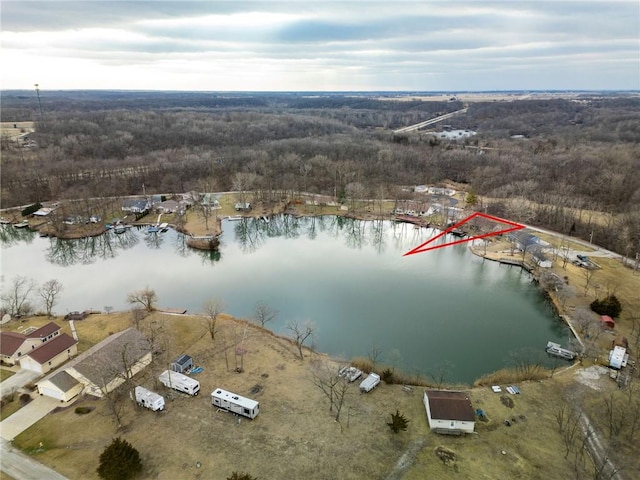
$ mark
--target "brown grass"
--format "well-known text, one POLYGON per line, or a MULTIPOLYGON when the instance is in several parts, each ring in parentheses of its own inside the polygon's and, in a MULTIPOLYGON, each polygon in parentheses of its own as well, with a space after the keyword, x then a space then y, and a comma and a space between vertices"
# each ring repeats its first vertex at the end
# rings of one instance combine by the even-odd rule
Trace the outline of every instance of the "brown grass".
MULTIPOLYGON (((304 362, 297 358, 295 346, 288 340, 226 316, 220 319, 216 342, 212 342, 199 317, 155 313, 143 320, 141 327, 146 332, 152 325, 165 332, 161 340, 167 351, 136 378, 137 382, 165 395, 167 406, 165 412, 157 413, 138 408, 125 398, 124 428, 117 432, 103 400, 87 398, 49 415, 15 439, 16 445, 70 478, 96 479, 97 456, 115 435, 121 435, 140 451, 145 467, 144 479, 197 478, 224 479, 234 471, 246 471, 260 478, 350 479, 373 478, 449 478, 453 471, 462 479, 515 477, 535 479, 566 477, 572 472, 559 453, 561 439, 553 428, 552 407, 556 400, 552 381, 519 383, 523 395, 513 396, 515 406, 508 410, 488 388, 475 388, 470 392, 474 407, 484 409, 490 421, 477 423, 477 435, 453 438, 432 434, 427 427, 420 386, 405 390, 401 385, 381 384, 369 394, 360 394, 357 381, 352 384, 339 424, 335 421, 327 400, 312 382, 311 370, 320 364, 340 365, 325 356, 306 351, 304 362), (196 376, 202 386, 202 395, 192 398, 168 391, 154 380, 171 359, 183 352, 191 354, 204 371, 196 376), (215 410, 210 403, 209 393, 218 386, 261 401, 261 414, 253 421, 215 410), (244 374, 233 373, 235 362, 232 348, 228 350, 229 370, 224 359, 223 342, 230 346, 246 329, 244 374), (410 420, 408 431, 393 435, 386 423, 397 409, 410 420), (439 446, 455 452, 456 459, 446 465, 435 456, 434 449, 439 446), (515 415, 527 418, 510 427, 505 427, 502 420, 515 415), (91 413, 82 416, 75 413, 76 406, 96 407, 91 413), (41 441, 45 451, 37 450, 41 441)), ((77 325, 81 336, 96 341, 128 324, 128 314, 91 315, 77 325)))

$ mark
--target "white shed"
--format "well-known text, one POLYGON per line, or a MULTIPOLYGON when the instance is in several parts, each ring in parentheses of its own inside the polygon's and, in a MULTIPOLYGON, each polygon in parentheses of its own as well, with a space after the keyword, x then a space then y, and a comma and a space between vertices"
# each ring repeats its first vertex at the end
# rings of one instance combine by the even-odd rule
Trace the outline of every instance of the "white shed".
POLYGON ((609 358, 609 367, 616 369, 620 369, 627 365, 628 355, 625 348, 620 346, 615 346, 613 350, 610 351, 609 358))
POLYGON ((428 419, 429 427, 437 433, 443 433, 459 435, 463 433, 473 433, 475 425, 475 416, 470 399, 467 393, 460 391, 430 390, 425 390, 423 399, 428 419))

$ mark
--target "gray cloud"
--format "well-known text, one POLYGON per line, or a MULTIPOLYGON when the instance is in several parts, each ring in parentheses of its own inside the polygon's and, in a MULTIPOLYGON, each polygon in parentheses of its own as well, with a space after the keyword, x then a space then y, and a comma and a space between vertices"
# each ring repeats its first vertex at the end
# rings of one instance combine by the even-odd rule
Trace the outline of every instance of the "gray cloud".
MULTIPOLYGON (((578 88, 567 85, 571 81, 584 86, 590 82, 597 88, 606 83, 612 88, 640 88, 640 5, 635 1, 540 1, 532 2, 444 1, 390 2, 377 1, 315 2, 302 0, 295 2, 243 2, 91 1, 77 2, 55 1, 3 1, 1 22, 3 50, 71 59, 76 58, 111 66, 160 64, 170 72, 172 68, 185 74, 191 64, 201 74, 203 59, 229 63, 229 69, 253 64, 277 70, 305 72, 328 71, 343 84, 360 81, 380 89, 444 89, 438 82, 488 89, 546 88, 578 88), (251 20, 245 25, 239 23, 245 18, 251 20)), ((353 89, 363 88, 354 83, 353 89)))

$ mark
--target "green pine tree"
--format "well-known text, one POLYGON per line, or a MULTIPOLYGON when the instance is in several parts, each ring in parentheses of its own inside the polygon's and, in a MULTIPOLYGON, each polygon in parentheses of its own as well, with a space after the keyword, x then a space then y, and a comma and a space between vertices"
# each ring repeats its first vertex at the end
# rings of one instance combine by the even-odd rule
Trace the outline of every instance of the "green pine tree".
POLYGON ((409 421, 406 417, 397 410, 395 414, 391 414, 391 422, 387 423, 387 424, 391 429, 394 433, 399 433, 401 430, 406 432, 409 421))
POLYGON ((104 449, 99 459, 99 465, 97 472, 100 478, 107 480, 126 480, 134 478, 142 471, 142 464, 139 453, 131 444, 119 437, 113 439, 112 443, 104 449))

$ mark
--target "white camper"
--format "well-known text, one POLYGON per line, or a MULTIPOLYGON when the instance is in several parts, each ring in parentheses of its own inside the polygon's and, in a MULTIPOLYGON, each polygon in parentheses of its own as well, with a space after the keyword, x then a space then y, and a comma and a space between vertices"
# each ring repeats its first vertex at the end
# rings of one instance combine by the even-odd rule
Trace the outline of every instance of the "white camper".
POLYGON ((150 409, 154 411, 160 411, 164 409, 165 403, 164 398, 160 395, 145 388, 140 386, 136 386, 134 390, 135 396, 135 400, 138 404, 142 406, 150 409))
POLYGON ((175 390, 186 393, 193 396, 198 395, 200 389, 200 385, 198 381, 180 373, 169 370, 165 370, 159 377, 159 381, 168 388, 176 389, 175 390))
POLYGON ((253 419, 259 414, 259 402, 252 400, 218 388, 211 393, 212 405, 237 414, 253 419))
POLYGON ((613 350, 610 351, 609 356, 609 367, 616 369, 620 369, 626 366, 628 361, 629 356, 626 352, 625 347, 615 346, 613 350))
POLYGON ((380 377, 378 374, 371 372, 360 384, 360 390, 363 392, 368 392, 377 386, 380 382, 380 377))

